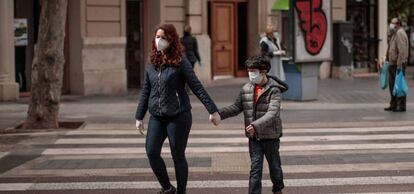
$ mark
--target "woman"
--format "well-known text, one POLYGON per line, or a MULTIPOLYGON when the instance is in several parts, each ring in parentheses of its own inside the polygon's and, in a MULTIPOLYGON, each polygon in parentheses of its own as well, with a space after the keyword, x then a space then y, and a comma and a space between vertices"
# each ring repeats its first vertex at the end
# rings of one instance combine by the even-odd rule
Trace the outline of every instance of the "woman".
POLYGON ((156 28, 154 40, 152 42, 151 63, 146 70, 145 79, 135 117, 137 130, 139 128, 141 135, 144 132, 143 119, 148 109, 151 115, 149 120, 147 136, 146 137, 146 152, 152 169, 162 187, 160 194, 168 194, 176 193, 183 194, 186 192, 186 188, 188 173, 188 165, 185 156, 185 151, 192 123, 191 107, 189 98, 185 90, 185 84, 187 83, 195 94, 204 105, 210 114, 210 121, 216 126, 221 119, 217 112, 218 110, 215 104, 211 99, 196 76, 189 61, 182 57, 182 47, 178 35, 174 26, 169 24, 165 24, 156 28), (171 185, 164 161, 161 157, 161 151, 163 143, 168 136, 172 157, 174 162, 177 182, 177 189, 171 185))
POLYGON ((286 80, 282 62, 281 60, 281 56, 286 54, 284 50, 282 50, 282 48, 278 39, 273 35, 274 31, 274 30, 273 26, 269 25, 266 30, 265 35, 260 41, 261 51, 262 55, 267 56, 270 58, 271 66, 270 72, 268 74, 276 77, 283 81, 285 81, 286 80))

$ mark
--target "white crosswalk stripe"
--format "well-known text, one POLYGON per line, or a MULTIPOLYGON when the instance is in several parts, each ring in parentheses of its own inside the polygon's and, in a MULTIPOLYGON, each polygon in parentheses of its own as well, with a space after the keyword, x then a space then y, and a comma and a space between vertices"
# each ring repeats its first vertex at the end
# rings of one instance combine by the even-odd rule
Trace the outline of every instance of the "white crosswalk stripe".
MULTIPOLYGON (((6 183, 0 183, 0 191, 17 190, 71 190, 76 189, 80 190, 89 189, 154 189, 159 188, 158 183, 153 181, 131 182, 125 181, 127 182, 86 182, 50 183, 35 183, 31 184, 27 183, 14 183, 10 184, 6 183)), ((286 187, 297 187, 320 186, 333 186, 366 185, 389 184, 414 184, 414 176, 399 176, 397 177, 374 177, 352 178, 342 178, 308 179, 294 179, 296 180, 289 179, 285 180, 286 187)), ((189 181, 187 188, 233 188, 248 187, 248 180, 228 180, 226 181, 220 180, 218 181, 189 181)), ((262 184, 266 187, 272 186, 271 180, 265 180, 262 184)), ((171 183, 175 184, 177 183, 173 182, 171 183)))
MULTIPOLYGON (((329 141, 352 140, 371 140, 408 139, 414 139, 414 134, 401 134, 396 135, 371 135, 367 136, 355 135, 345 135, 325 136, 321 137, 317 136, 304 136, 284 137, 282 142, 305 142, 322 141, 326 142, 329 141)), ((122 144, 141 143, 145 143, 145 139, 141 138, 87 138, 78 139, 74 138, 65 138, 57 141, 56 144, 97 144, 101 143, 110 144, 122 144)), ((233 137, 231 138, 190 138, 188 141, 189 144, 198 143, 221 144, 222 143, 244 143, 248 142, 247 138, 243 137, 233 137)), ((168 142, 168 140, 165 141, 168 142)))
MULTIPOLYGON (((387 175, 387 171, 414 171, 414 127, 379 127, 374 128, 329 128, 307 129, 286 129, 281 142, 281 157, 289 161, 283 165, 285 175, 297 174, 326 173, 326 177, 286 178, 285 183, 287 188, 292 187, 360 186, 365 185, 411 185, 414 192, 414 177, 410 175, 387 175), (335 177, 335 172, 346 173, 357 173, 351 177, 335 177), (379 175, 361 176, 365 173, 378 172, 379 175)), ((26 167, 19 167, 0 176, 45 176, 51 173, 51 168, 33 168, 38 164, 50 161, 92 160, 119 159, 146 159, 144 145, 146 139, 135 130, 106 130, 89 128, 85 130, 78 130, 68 132, 52 144, 46 146, 40 157, 26 167)), ((207 172, 211 173, 224 172, 242 172, 247 174, 249 170, 248 141, 242 130, 192 130, 186 151, 187 157, 195 159, 202 157, 208 158, 206 166, 190 166, 190 172, 207 172)), ((93 181, 89 182, 5 183, 0 183, 0 191, 37 190, 79 190, 114 189, 157 189, 160 185, 155 181, 93 181)), ((151 173, 151 169, 147 166, 133 167, 109 167, 101 168, 97 167, 87 169, 72 167, 61 169, 55 168, 53 172, 65 176, 106 176, 116 174, 122 175, 133 174, 151 173)), ((232 180, 190 180, 187 188, 246 188, 249 181, 236 178, 232 180)), ((170 150, 165 143, 163 150, 163 155, 170 156, 170 150)), ((263 180, 263 186, 272 187, 270 180, 263 180)), ((365 190, 358 193, 379 193, 375 190, 371 192, 365 190)), ((169 171, 174 171, 173 166, 168 166, 169 171)), ((386 193, 411 193, 395 191, 386 193)), ((42 146, 40 142, 32 144, 42 146)))
POLYGON ((9 153, 7 152, 0 152, 0 158, 1 158, 7 155, 9 153))

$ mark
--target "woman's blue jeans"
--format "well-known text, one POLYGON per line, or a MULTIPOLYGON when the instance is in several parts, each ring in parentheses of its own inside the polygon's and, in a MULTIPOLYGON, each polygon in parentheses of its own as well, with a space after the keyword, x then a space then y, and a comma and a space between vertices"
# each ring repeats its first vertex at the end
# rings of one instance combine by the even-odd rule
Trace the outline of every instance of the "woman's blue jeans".
POLYGON ((185 151, 192 123, 192 117, 191 112, 184 112, 174 117, 168 118, 151 116, 149 120, 147 136, 146 137, 146 152, 152 169, 159 182, 164 189, 169 189, 171 185, 164 160, 161 156, 161 150, 164 142, 168 136, 168 138, 172 156, 174 162, 177 184, 177 194, 183 194, 186 192, 186 188, 188 176, 188 164, 185 155, 185 151))

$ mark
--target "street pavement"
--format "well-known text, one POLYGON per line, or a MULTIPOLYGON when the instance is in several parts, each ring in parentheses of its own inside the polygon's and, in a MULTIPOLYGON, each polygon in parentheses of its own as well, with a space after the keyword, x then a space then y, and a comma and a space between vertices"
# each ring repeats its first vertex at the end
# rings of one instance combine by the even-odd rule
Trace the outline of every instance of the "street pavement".
MULTIPOLYGON (((76 130, 31 134, 32 138, 17 143, 15 148, 7 155, 2 156, 1 161, 16 161, 16 167, 2 168, 0 172, 0 192, 11 193, 156 193, 159 186, 151 172, 144 150, 145 139, 129 124, 91 124, 80 130, 76 130)), ((346 128, 298 128, 285 130, 281 145, 281 154, 286 187, 285 193, 414 193, 414 126, 403 127, 368 127, 346 128)), ((222 129, 206 129, 192 130, 186 153, 190 169, 188 193, 215 193, 219 194, 232 193, 247 193, 249 165, 248 146, 242 130, 235 129, 233 124, 223 124, 222 129)), ((163 149, 163 154, 171 179, 175 181, 173 165, 167 140, 163 149)), ((271 185, 266 164, 265 164, 263 181, 264 193, 270 193, 271 185)))
MULTIPOLYGON (((281 145, 281 155, 286 187, 283 193, 414 193, 414 110, 414 98, 409 94, 408 101, 408 111, 404 113, 392 113, 383 111, 389 98, 387 91, 379 90, 377 77, 368 77, 345 81, 332 79, 320 81, 318 100, 306 102, 284 101, 282 113, 284 132, 281 145)), ((73 130, 64 129, 48 131, 0 134, 0 193, 138 193, 142 194, 155 193, 159 190, 159 185, 151 171, 144 150, 145 138, 135 130, 133 116, 139 91, 133 91, 124 96, 94 96, 88 97, 64 96, 61 108, 61 119, 68 121, 86 121, 81 129, 73 130)), ((224 121, 216 128, 208 122, 208 115, 201 103, 192 94, 193 116, 193 125, 186 153, 190 169, 188 188, 189 194, 222 194, 247 193, 248 177, 250 166, 247 141, 243 134, 242 115, 224 121)), ((220 107, 231 104, 246 79, 237 79, 230 81, 216 82, 205 88, 220 107)), ((0 129, 10 128, 22 122, 27 108, 27 99, 22 99, 17 102, 0 103, 0 129)), ((163 152, 171 179, 175 183, 173 163, 169 151, 167 140, 163 152)), ((271 193, 271 185, 266 164, 263 179, 264 193, 271 193)), ((413 80, 408 80, 410 91, 414 86, 413 80)))

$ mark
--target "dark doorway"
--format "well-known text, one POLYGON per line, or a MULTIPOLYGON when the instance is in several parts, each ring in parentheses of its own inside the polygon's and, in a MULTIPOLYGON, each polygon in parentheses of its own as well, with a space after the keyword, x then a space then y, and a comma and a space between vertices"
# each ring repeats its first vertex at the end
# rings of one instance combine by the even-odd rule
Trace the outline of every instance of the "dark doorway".
MULTIPOLYGON (((22 93, 28 92, 30 90, 31 80, 31 65, 34 55, 34 45, 36 44, 37 40, 40 12, 40 7, 39 0, 30 1, 20 0, 14 0, 14 14, 15 22, 19 23, 24 21, 27 25, 26 31, 27 33, 27 37, 26 41, 19 42, 15 42, 15 77, 16 81, 19 85, 19 91, 22 93)), ((17 30, 15 30, 15 35, 16 37, 17 30)))
POLYGON ((245 21, 248 21, 248 3, 246 2, 240 2, 236 4, 237 6, 237 31, 236 35, 237 39, 236 48, 237 46, 236 59, 237 68, 236 71, 236 76, 238 77, 243 76, 247 76, 247 72, 245 67, 245 63, 244 63, 247 58, 248 52, 248 44, 247 46, 248 40, 248 23, 245 21))
POLYGON ((127 0, 127 4, 126 7, 127 11, 126 15, 127 25, 127 41, 126 58, 127 80, 127 84, 128 88, 138 88, 141 84, 141 75, 143 71, 144 66, 143 35, 143 12, 144 14, 143 5, 143 0, 127 0))
POLYGON ((378 34, 378 0, 347 0, 347 20, 353 22, 353 37, 354 43, 353 47, 354 63, 354 68, 363 70, 368 71, 376 71, 376 67, 375 58, 377 58, 379 41, 378 34))
MULTIPOLYGON (((20 92, 20 96, 24 97, 30 95, 31 77, 32 62, 34 58, 34 45, 36 45, 37 41, 39 27, 39 23, 41 8, 41 4, 39 0, 28 1, 24 0, 14 0, 14 19, 22 19, 27 21, 27 44, 23 45, 15 45, 15 74, 16 82, 19 83, 20 92)), ((69 47, 68 22, 66 22, 64 50, 65 61, 63 73, 63 78, 62 93, 65 94, 69 93, 69 64, 70 66, 69 58, 69 47)))

